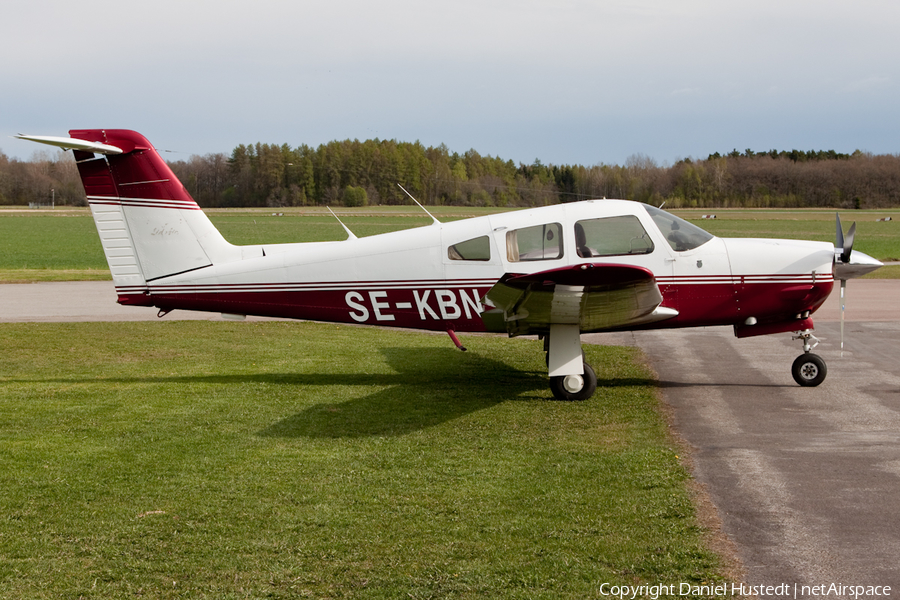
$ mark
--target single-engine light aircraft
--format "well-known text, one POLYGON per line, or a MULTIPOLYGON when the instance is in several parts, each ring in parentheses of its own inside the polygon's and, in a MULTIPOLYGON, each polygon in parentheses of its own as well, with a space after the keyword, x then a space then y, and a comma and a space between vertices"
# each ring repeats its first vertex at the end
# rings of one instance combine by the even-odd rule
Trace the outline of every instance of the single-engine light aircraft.
POLYGON ((580 334, 590 332, 731 325, 737 338, 796 331, 805 352, 793 363, 792 376, 801 386, 818 386, 827 375, 824 360, 809 351, 816 345, 811 316, 831 293, 835 279, 845 282, 882 266, 876 259, 852 250, 854 223, 845 239, 838 217, 836 243, 766 239, 721 239, 659 208, 627 200, 589 200, 442 223, 362 238, 350 233, 344 241, 234 246, 225 240, 144 136, 130 130, 69 130, 69 137, 20 135, 16 137, 72 150, 121 304, 159 308, 160 316, 174 309, 221 312, 226 318, 250 315, 446 331, 459 348, 463 348, 455 332, 504 332, 511 336, 536 335, 543 338, 552 392, 557 399, 582 400, 593 396, 598 382, 592 367, 584 362, 580 334))

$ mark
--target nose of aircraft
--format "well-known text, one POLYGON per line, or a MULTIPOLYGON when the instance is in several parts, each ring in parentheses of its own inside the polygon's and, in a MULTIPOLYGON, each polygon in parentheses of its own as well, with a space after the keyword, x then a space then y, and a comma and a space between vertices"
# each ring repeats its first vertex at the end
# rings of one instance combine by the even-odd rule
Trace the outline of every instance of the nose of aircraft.
POLYGON ((882 262, 868 255, 857 250, 852 250, 849 262, 842 262, 840 256, 844 249, 835 247, 835 259, 833 267, 833 274, 835 279, 840 280, 845 280, 859 277, 875 270, 883 266, 882 262))
POLYGON ((833 248, 829 243, 792 240, 728 238, 725 241, 732 270, 734 276, 768 277, 774 280, 785 280, 792 279, 803 280, 814 275, 820 277, 829 273, 834 261, 833 248))

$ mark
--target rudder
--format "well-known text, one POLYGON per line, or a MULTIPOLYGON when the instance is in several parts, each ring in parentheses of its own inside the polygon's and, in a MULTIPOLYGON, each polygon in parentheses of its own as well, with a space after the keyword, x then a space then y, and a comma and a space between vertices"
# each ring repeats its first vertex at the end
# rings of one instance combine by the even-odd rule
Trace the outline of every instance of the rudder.
POLYGON ((72 138, 120 149, 121 153, 102 152, 98 155, 88 149, 73 149, 81 178, 121 303, 126 304, 144 304, 148 282, 240 258, 240 250, 227 242, 215 228, 171 170, 144 136, 133 130, 71 130, 69 134, 72 138))

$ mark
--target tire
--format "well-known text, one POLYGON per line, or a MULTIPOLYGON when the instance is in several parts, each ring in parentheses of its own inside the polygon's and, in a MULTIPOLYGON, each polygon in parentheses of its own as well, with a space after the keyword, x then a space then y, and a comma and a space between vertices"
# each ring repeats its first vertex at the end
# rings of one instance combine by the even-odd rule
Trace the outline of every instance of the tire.
MULTIPOLYGON (((597 378, 592 368, 587 363, 583 363, 584 373, 580 378, 581 385, 580 389, 571 389, 567 388, 566 383, 567 376, 553 377, 550 378, 550 388, 555 398, 559 400, 570 401, 580 401, 588 399, 595 393, 597 385, 597 378)), ((572 384, 577 382, 577 380, 570 380, 569 385, 573 388, 572 384)))
POLYGON ((807 387, 814 387, 819 385, 825 380, 827 373, 827 368, 823 359, 815 354, 807 353, 800 356, 793 362, 792 369, 792 374, 794 379, 800 386, 807 387))

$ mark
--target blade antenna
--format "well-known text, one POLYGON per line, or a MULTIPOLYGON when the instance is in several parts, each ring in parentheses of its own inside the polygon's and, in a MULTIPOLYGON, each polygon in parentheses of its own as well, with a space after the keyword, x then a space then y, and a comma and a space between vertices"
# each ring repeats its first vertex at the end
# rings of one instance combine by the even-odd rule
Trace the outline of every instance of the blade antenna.
POLYGON ((403 186, 398 183, 398 187, 406 193, 426 214, 433 219, 433 224, 441 224, 439 220, 435 217, 407 191, 403 186))
POLYGON ((356 235, 340 220, 330 207, 326 207, 329 211, 340 224, 347 233, 348 235, 348 240, 353 240, 358 239, 356 235))

